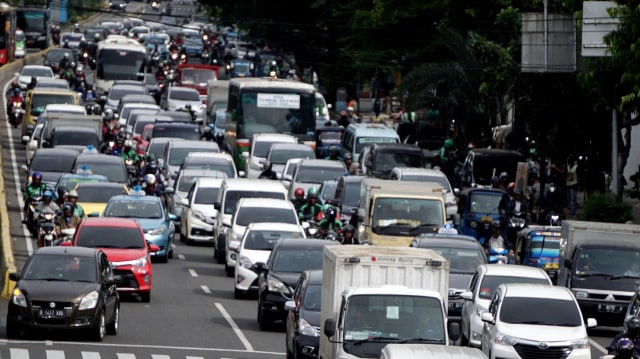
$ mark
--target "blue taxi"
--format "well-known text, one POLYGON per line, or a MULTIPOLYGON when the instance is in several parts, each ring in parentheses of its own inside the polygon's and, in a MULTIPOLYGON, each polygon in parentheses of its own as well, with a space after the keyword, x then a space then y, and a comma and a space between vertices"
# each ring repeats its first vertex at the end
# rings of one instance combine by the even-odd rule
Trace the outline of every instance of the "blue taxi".
POLYGON ((516 259, 520 264, 542 268, 548 273, 550 278, 555 282, 559 266, 559 257, 561 230, 561 226, 530 226, 521 230, 518 234, 516 239, 515 248, 516 259))

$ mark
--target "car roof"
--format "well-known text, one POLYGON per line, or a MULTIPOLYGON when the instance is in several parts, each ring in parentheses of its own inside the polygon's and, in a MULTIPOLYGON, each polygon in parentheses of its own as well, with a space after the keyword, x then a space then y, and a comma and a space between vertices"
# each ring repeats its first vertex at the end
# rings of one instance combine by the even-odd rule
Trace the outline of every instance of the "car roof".
POLYGON ((190 87, 174 86, 172 86, 168 88, 170 92, 195 92, 199 94, 198 90, 190 87))
POLYGON ((481 249, 483 248, 476 238, 471 236, 458 234, 459 235, 452 235, 432 233, 425 233, 414 238, 419 248, 458 248, 463 249, 467 248, 472 249, 481 249))
POLYGON ((237 208, 245 207, 276 208, 282 209, 292 208, 293 204, 291 201, 284 199, 260 198, 246 197, 240 199, 237 205, 237 208))
POLYGON ((121 157, 104 154, 100 154, 84 152, 79 154, 78 153, 77 162, 90 163, 102 163, 106 162, 117 163, 123 162, 121 157))
POLYGON ((114 217, 90 217, 83 220, 81 224, 83 226, 95 226, 114 227, 137 228, 141 228, 140 224, 135 219, 114 217))
POLYGON ((509 283, 507 284, 502 284, 506 289, 503 295, 507 297, 543 298, 558 299, 569 300, 573 301, 573 297, 570 290, 568 288, 561 286, 550 286, 542 284, 509 283))
POLYGON ((226 173, 221 171, 216 170, 200 169, 190 168, 192 169, 184 169, 180 170, 178 177, 189 176, 210 177, 223 179, 227 178, 226 173))
POLYGON ((347 176, 343 176, 338 178, 339 182, 341 180, 345 183, 349 183, 354 182, 361 183, 364 178, 366 178, 366 176, 354 175, 349 175, 347 176))
MULTIPOLYGON (((77 112, 81 112, 86 113, 86 110, 84 106, 80 105, 70 104, 65 104, 54 103, 50 104, 45 105, 45 112, 63 112, 67 111, 72 112, 70 111, 77 112)), ((63 80, 61 81, 65 81, 67 80, 63 80)))
POLYGON ((405 175, 416 175, 435 176, 446 177, 446 175, 441 171, 437 169, 431 168, 408 167, 394 167, 391 172, 399 172, 405 175))
POLYGON ((224 152, 189 152, 185 158, 185 159, 198 158, 224 159, 229 161, 233 161, 233 157, 228 153, 224 152))
POLYGON ((51 247, 42 247, 37 250, 34 254, 39 255, 64 255, 82 257, 94 257, 98 253, 102 251, 94 248, 75 246, 53 246, 51 247))
POLYGON ((52 129, 52 133, 57 132, 73 132, 77 133, 79 132, 86 133, 90 133, 98 135, 98 133, 95 128, 82 127, 78 126, 66 125, 60 125, 52 129))
POLYGON ((299 165, 297 166, 302 167, 326 167, 345 168, 344 163, 341 161, 321 159, 303 159, 299 165))
POLYGON ((518 265, 502 264, 482 264, 477 267, 486 275, 499 276, 518 276, 538 278, 544 278, 548 279, 548 276, 545 271, 540 268, 529 266, 518 265))
POLYGON ((225 178, 205 177, 200 177, 195 180, 196 184, 197 182, 197 187, 200 188, 220 188, 224 179, 225 178))
POLYGON ((218 143, 208 141, 192 140, 177 138, 170 138, 170 149, 177 148, 200 148, 219 149, 218 143))
MULTIPOLYGON (((130 93, 132 94, 127 94, 122 97, 120 101, 122 102, 124 100, 125 102, 128 100, 142 100, 140 99, 149 100, 153 100, 155 104, 155 100, 152 95, 147 94, 135 93, 130 93)), ((123 103, 123 106, 127 104, 131 104, 130 103, 123 103)))
POLYGON ((42 65, 24 65, 22 70, 27 69, 45 69, 49 70, 52 69, 48 66, 42 65))
POLYGON ((302 227, 299 225, 289 223, 273 222, 254 222, 247 225, 246 231, 253 230, 271 230, 292 231, 303 231, 302 227))
POLYGON ((382 135, 385 137, 398 137, 397 132, 392 128, 382 124, 355 123, 353 123, 348 125, 347 130, 353 130, 358 136, 365 137, 378 137, 382 135))
POLYGON ((402 143, 371 143, 372 151, 398 151, 413 152, 417 152, 422 153, 422 149, 416 145, 412 144, 402 143))
POLYGON ((115 200, 122 201, 136 201, 157 202, 162 203, 162 199, 159 197, 154 196, 138 195, 115 195, 110 198, 109 201, 117 201, 115 200))
POLYGON ((305 144, 299 143, 275 143, 271 146, 270 150, 278 149, 290 149, 294 150, 303 149, 313 152, 313 148, 310 146, 305 144))
POLYGON ((56 156, 54 157, 62 156, 69 157, 76 156, 76 158, 79 154, 78 150, 66 148, 57 148, 53 147, 55 148, 38 148, 34 153, 34 157, 35 155, 42 156, 56 156))
POLYGON ((124 188, 124 184, 123 183, 113 182, 79 182, 76 184, 76 188, 84 187, 91 188, 124 188))
POLYGON ((283 238, 279 240, 273 250, 288 249, 292 248, 297 249, 311 248, 318 247, 323 247, 326 245, 338 245, 340 242, 326 240, 322 239, 308 238, 283 238))

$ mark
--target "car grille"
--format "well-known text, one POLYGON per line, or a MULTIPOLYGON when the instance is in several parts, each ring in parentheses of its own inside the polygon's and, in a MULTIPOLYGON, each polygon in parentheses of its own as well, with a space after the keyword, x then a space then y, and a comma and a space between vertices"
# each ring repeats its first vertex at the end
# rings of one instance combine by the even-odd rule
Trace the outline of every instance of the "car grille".
POLYGON ((516 344, 514 348, 518 354, 522 359, 564 359, 568 357, 572 352, 572 348, 568 346, 557 347, 549 346, 543 347, 542 345, 538 345, 516 344))
MULTIPOLYGON (((591 291, 588 295, 589 299, 595 299, 606 300, 606 298, 611 294, 607 293, 591 293, 591 291)), ((614 294, 616 295, 612 295, 614 301, 628 302, 630 301, 632 296, 630 295, 614 294)))
POLYGON ((139 288, 138 283, 134 275, 131 271, 127 270, 121 270, 115 269, 114 272, 116 280, 116 286, 123 288, 139 288))

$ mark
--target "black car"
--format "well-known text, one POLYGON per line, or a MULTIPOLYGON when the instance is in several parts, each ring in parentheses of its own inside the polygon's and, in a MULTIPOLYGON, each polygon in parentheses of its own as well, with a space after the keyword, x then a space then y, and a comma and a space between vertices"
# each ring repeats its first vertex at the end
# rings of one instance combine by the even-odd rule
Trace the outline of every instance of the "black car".
POLYGON ((125 12, 126 10, 126 5, 127 5, 125 0, 111 0, 109 3, 109 9, 113 11, 118 11, 125 12))
POLYGON ((62 148, 40 148, 36 150, 28 167, 23 165, 22 168, 28 175, 26 176, 25 187, 30 183, 31 177, 36 171, 42 173, 42 182, 46 184, 48 188, 53 188, 60 176, 66 173, 72 173, 76 159, 79 154, 78 149, 62 148))
POLYGON ((259 262, 255 264, 259 273, 258 284, 258 312, 257 319, 261 330, 266 330, 271 327, 274 322, 278 321, 285 322, 287 313, 284 307, 285 302, 294 294, 294 288, 302 271, 322 268, 323 251, 324 245, 339 245, 339 242, 319 239, 310 239, 284 238, 279 240, 271 252, 267 264, 259 262))
POLYGON ((301 274, 295 288, 292 300, 285 303, 285 307, 288 311, 286 322, 286 354, 288 358, 318 358, 321 312, 322 270, 308 270, 301 274))
POLYGON ((487 258, 483 248, 475 238, 470 236, 454 234, 437 233, 435 234, 422 234, 413 239, 409 247, 425 248, 430 249, 447 259, 450 263, 448 302, 448 315, 449 321, 460 321, 462 308, 464 301, 459 295, 467 289, 470 281, 478 265, 487 263, 487 258))
POLYGON ((11 339, 23 337, 33 330, 50 330, 55 333, 64 330, 77 330, 86 331, 93 339, 101 341, 106 334, 116 335, 118 331, 120 302, 112 269, 104 252, 92 248, 78 247, 44 247, 37 250, 26 262, 20 274, 14 272, 10 274, 10 279, 17 282, 8 303, 6 329, 7 337, 11 339))
POLYGON ((72 49, 64 48, 51 48, 44 56, 43 66, 49 66, 56 75, 60 70, 60 61, 64 58, 64 54, 68 54, 69 61, 74 61, 74 54, 72 49))
POLYGON ((165 137, 175 138, 179 138, 187 140, 201 140, 203 136, 200 126, 196 124, 192 124, 171 122, 156 122, 152 131, 152 138, 165 137))
POLYGON ((390 143, 374 143, 369 150, 369 159, 365 159, 366 176, 384 179, 388 179, 391 172, 394 167, 424 167, 425 162, 423 152, 417 145, 390 143))

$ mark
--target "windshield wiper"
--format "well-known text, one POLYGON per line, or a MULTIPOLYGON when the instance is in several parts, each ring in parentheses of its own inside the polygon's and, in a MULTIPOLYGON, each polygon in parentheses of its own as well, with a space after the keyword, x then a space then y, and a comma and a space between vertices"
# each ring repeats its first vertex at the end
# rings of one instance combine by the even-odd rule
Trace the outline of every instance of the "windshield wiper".
POLYGON ((399 339, 397 338, 381 336, 372 336, 365 339, 362 339, 354 342, 353 345, 359 345, 363 343, 377 341, 389 340, 394 341, 398 341, 399 339))
POLYGON ((43 279, 41 280, 50 281, 59 281, 68 282, 69 280, 70 279, 58 278, 45 278, 47 279, 43 279))
POLYGON ((620 276, 611 276, 611 278, 609 279, 614 280, 628 278, 632 278, 636 279, 640 278, 640 276, 636 275, 622 275, 620 276))
POLYGON ((398 341, 398 343, 405 343, 422 342, 433 343, 444 344, 444 341, 441 339, 431 339, 419 337, 415 338, 409 338, 398 341))
POLYGON ((418 229, 430 228, 434 227, 438 229, 439 225, 427 223, 421 223, 421 224, 413 226, 413 227, 409 229, 409 232, 412 232, 418 229))
POLYGON ((610 274, 602 273, 590 273, 588 274, 579 274, 579 277, 581 278, 588 277, 597 276, 614 277, 610 274))

